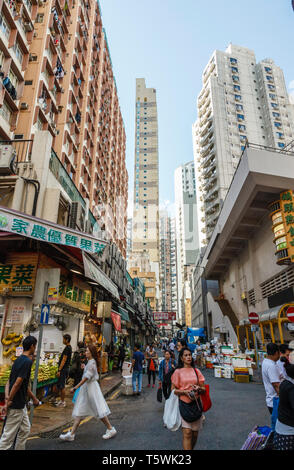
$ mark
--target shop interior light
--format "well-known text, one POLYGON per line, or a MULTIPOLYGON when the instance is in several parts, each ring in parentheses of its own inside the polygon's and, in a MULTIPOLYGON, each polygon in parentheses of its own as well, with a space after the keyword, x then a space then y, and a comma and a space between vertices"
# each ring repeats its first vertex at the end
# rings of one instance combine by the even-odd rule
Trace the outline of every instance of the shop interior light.
POLYGON ((88 281, 88 285, 89 284, 93 285, 98 286, 99 284, 93 281, 88 281))
POLYGON ((77 269, 70 269, 71 272, 81 275, 83 275, 83 273, 77 269))

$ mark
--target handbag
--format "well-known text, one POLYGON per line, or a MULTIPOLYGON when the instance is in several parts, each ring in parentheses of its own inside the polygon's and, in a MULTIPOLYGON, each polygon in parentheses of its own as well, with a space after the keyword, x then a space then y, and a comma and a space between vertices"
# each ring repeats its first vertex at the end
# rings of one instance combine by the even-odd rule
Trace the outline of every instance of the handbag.
POLYGON ((181 416, 185 421, 189 423, 194 422, 200 419, 203 411, 201 399, 197 398, 195 400, 190 403, 187 403, 179 399, 179 408, 181 416))
POLYGON ((73 396, 72 402, 75 403, 77 399, 79 392, 80 392, 80 388, 78 388, 75 392, 73 396))
MULTIPOLYGON (((202 403, 203 411, 204 412, 208 411, 211 408, 212 404, 210 396, 210 389, 208 384, 205 384, 205 393, 201 394, 200 398, 202 403)), ((198 382, 199 384, 199 381, 198 374, 196 369, 194 369, 197 376, 198 382)))
POLYGON ((162 402, 162 398, 163 392, 162 394, 162 389, 160 386, 157 391, 157 401, 161 403, 162 402))
POLYGON ((153 359, 150 360, 149 370, 151 371, 155 371, 156 370, 155 365, 153 359))

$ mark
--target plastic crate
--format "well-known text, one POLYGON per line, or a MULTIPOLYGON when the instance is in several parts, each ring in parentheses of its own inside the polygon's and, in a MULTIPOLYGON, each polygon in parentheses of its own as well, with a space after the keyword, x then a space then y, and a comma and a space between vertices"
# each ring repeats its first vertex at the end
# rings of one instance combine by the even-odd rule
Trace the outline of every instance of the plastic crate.
POLYGON ((237 383, 249 383, 249 375, 245 376, 247 375, 235 375, 234 377, 234 381, 237 383))

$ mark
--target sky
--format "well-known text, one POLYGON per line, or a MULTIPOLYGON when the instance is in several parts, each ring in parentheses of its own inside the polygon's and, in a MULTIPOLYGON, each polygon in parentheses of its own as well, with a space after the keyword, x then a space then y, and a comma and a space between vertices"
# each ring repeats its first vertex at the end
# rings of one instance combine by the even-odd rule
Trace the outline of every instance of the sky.
POLYGON ((127 152, 126 159, 129 176, 129 217, 132 213, 135 119, 135 78, 145 78, 147 87, 156 88, 157 94, 159 137, 159 195, 161 208, 166 207, 173 214, 174 192, 174 171, 180 165, 193 160, 192 125, 197 118, 196 101, 202 86, 202 73, 214 50, 224 51, 230 43, 246 47, 255 51, 257 61, 271 57, 284 71, 286 84, 294 99, 294 14, 290 0, 248 0, 241 2, 231 0, 100 0, 103 25, 106 30, 127 138, 127 152))

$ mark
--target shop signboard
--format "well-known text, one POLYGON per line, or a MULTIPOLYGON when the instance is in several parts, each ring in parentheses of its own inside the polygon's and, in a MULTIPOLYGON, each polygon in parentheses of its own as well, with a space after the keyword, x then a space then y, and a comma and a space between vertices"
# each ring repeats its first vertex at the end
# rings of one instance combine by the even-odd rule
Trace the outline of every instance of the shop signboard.
POLYGON ((294 198, 292 189, 287 191, 280 194, 280 204, 283 221, 285 229, 285 240, 284 244, 288 251, 288 256, 293 263, 294 261, 294 198))
POLYGON ((15 305, 12 310, 11 315, 11 320, 13 324, 20 324, 23 322, 23 318, 25 309, 24 306, 20 305, 15 305))
POLYGON ((111 316, 114 326, 117 331, 121 331, 121 316, 117 313, 113 311, 111 311, 111 316))
POLYGON ((176 320, 176 312, 167 312, 161 311, 163 312, 153 312, 153 317, 154 321, 166 321, 170 322, 174 320, 176 320))
POLYGON ((97 302, 97 317, 100 318, 110 318, 111 316, 111 311, 112 303, 110 302, 104 302, 101 301, 97 302))
POLYGON ((26 215, 12 210, 11 209, 1 208, 0 213, 0 230, 16 234, 36 240, 78 248, 85 252, 102 254, 107 243, 86 233, 79 232, 70 228, 51 223, 35 217, 26 215))
POLYGON ((58 301, 64 304, 83 311, 90 314, 91 302, 91 288, 85 283, 75 276, 71 277, 61 274, 59 288, 58 301))
POLYGON ((8 254, 5 264, 0 264, 0 295, 24 296, 25 295, 32 296, 34 291, 38 259, 38 253, 21 253, 12 252, 8 254))

